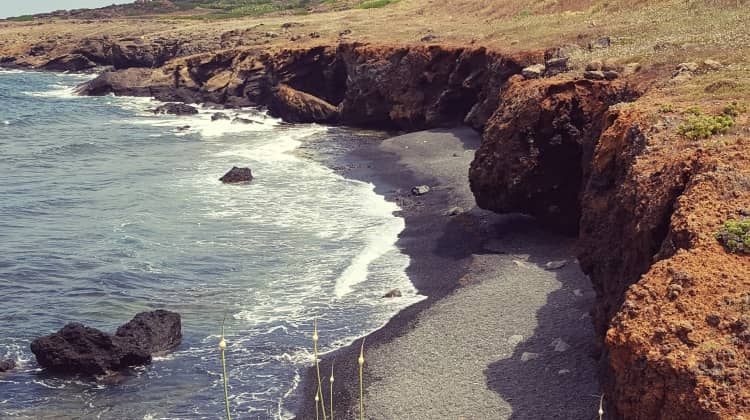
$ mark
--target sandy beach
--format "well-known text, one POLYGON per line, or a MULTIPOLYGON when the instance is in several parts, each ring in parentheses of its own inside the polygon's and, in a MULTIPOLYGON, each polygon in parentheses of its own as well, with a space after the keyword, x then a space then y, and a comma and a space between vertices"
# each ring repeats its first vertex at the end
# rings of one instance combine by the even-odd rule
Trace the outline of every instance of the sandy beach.
MULTIPOLYGON (((379 191, 399 204, 407 225, 397 245, 412 258, 407 272, 426 300, 399 313, 386 326, 365 338, 365 415, 372 419, 535 419, 546 418, 577 419, 594 418, 598 409, 595 340, 588 313, 595 294, 574 258, 573 239, 541 230, 533 219, 518 215, 499 215, 476 208, 467 179, 468 166, 481 139, 471 128, 418 132, 360 145, 350 152, 353 163, 345 175, 375 183, 379 191), (428 185, 432 191, 418 198, 410 193, 414 185, 428 185), (563 262, 559 269, 548 268, 548 263, 563 262)), ((360 341, 325 357, 320 368, 329 373, 332 359, 336 366, 335 417, 358 418, 359 403, 356 360, 360 341)), ((304 399, 313 402, 314 388, 310 370, 303 386, 304 399)), ((298 419, 315 418, 314 404, 303 404, 298 411, 298 419)))

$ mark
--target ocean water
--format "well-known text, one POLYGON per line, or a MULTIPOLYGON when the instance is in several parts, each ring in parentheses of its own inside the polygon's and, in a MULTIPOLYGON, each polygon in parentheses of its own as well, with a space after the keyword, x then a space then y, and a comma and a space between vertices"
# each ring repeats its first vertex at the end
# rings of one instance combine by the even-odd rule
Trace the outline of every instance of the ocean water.
POLYGON ((320 164, 295 155, 295 149, 308 141, 353 134, 317 125, 287 125, 253 109, 225 111, 253 121, 250 125, 209 120, 215 110, 205 109, 190 117, 156 116, 148 111, 159 103, 145 98, 74 96, 73 88, 90 76, 0 70, 0 359, 15 358, 18 368, 0 378, 0 418, 215 419, 224 415, 217 337, 225 313, 231 410, 236 418, 289 418, 298 403, 297 391, 303 369, 312 363, 311 338, 313 320, 317 318, 323 351, 331 351, 383 325, 396 311, 419 300, 404 271, 409 259, 394 246, 404 221, 393 214, 399 208, 375 193, 372 184, 346 179, 320 164), (184 339, 180 348, 148 366, 131 370, 116 384, 79 377, 55 377, 42 372, 29 349, 30 341, 74 321, 111 332, 138 312, 161 308, 181 313, 184 339), (251 167, 256 178, 250 185, 222 185, 217 179, 234 165, 251 167), (391 300, 380 299, 383 293, 398 286, 405 297, 391 300))

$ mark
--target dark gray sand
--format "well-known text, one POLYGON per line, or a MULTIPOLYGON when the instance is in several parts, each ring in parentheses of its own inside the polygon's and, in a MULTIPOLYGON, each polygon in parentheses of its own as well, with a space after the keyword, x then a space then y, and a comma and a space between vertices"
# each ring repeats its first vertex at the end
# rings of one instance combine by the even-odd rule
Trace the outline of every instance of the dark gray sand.
MULTIPOLYGON (((597 419, 598 403, 597 363, 593 358, 595 340, 588 313, 595 295, 573 256, 573 239, 543 231, 532 218, 516 215, 499 215, 476 208, 468 183, 468 167, 479 144, 478 134, 469 128, 419 132, 360 145, 351 150, 352 161, 345 175, 374 182, 381 193, 400 204, 407 225, 397 245, 412 258, 408 273, 426 300, 399 313, 385 327, 367 337, 365 349, 365 418, 377 419, 597 419), (432 189, 424 196, 412 196, 411 187, 424 184, 432 189), (547 264, 566 261, 563 267, 552 270, 547 264)), ((321 369, 329 373, 331 360, 336 358, 335 418, 359 418, 359 393, 356 362, 359 342, 325 357, 321 369)), ((312 401, 315 390, 309 371, 302 389, 305 402, 297 412, 300 419, 316 418, 312 401)))

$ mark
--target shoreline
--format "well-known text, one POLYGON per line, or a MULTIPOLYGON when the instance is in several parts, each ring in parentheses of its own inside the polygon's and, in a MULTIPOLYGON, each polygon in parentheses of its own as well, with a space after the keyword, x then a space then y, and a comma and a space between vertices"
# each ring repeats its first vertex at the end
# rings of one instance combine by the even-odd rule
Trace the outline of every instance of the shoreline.
MULTIPOLYGON (((346 177, 373 183, 377 193, 398 204, 406 225, 396 245, 411 258, 406 272, 415 287, 426 299, 399 311, 381 328, 365 336, 365 413, 367 418, 436 418, 429 410, 430 399, 443 393, 454 400, 456 414, 441 406, 440 414, 482 418, 490 413, 505 418, 545 418, 562 412, 567 415, 594 414, 599 400, 589 400, 579 393, 596 394, 598 390, 597 363, 591 356, 595 350, 595 338, 587 313, 594 299, 590 284, 573 260, 572 240, 539 230, 533 219, 518 215, 500 215, 476 208, 468 183, 468 166, 481 139, 473 129, 465 128, 423 131, 355 145, 337 162, 319 159, 329 167, 347 168, 339 172, 346 177), (472 383, 476 389, 461 389, 463 402, 455 400, 462 396, 444 382, 429 383, 429 377, 439 377, 442 369, 435 370, 426 360, 437 351, 424 343, 430 336, 461 327, 466 320, 471 327, 474 295, 487 283, 502 290, 506 285, 494 282, 491 277, 526 269, 543 284, 535 305, 522 304, 507 315, 512 318, 519 314, 549 317, 547 306, 564 307, 568 316, 548 325, 529 325, 530 319, 513 320, 509 323, 522 334, 510 334, 507 327, 477 340, 489 339, 484 347, 500 350, 492 359, 497 363, 481 367, 486 373, 482 384, 472 383), (514 363, 526 353, 542 354, 551 342, 562 337, 566 351, 558 352, 573 367, 556 369, 549 379, 564 378, 569 372, 576 382, 561 390, 548 389, 549 403, 540 410, 533 408, 535 395, 528 399, 504 385, 497 371, 515 370, 513 380, 543 376, 547 364, 514 363), (546 261, 566 257, 571 263, 558 272, 544 270, 546 261), (411 187, 424 184, 432 188, 428 194, 418 197, 411 195, 411 187), (423 401, 415 401, 408 390, 421 388, 423 401), (445 305, 463 307, 463 313, 454 319, 455 309, 444 310, 445 305), (442 332, 429 325, 436 320, 446 323, 442 332), (410 376, 421 377, 416 383, 404 383, 410 376), (369 415, 368 405, 378 412, 375 417, 369 415), (481 398, 474 398, 477 390, 485 392, 481 398), (454 215, 449 214, 456 207, 464 209, 454 215), (581 322, 566 326, 575 317, 581 322), (527 411, 514 415, 516 408, 527 411), (422 370, 413 366, 421 361, 422 370), (471 412, 472 404, 480 411, 471 412), (422 329, 434 333, 424 335, 422 329), (554 406, 555 400, 564 407, 554 406)), ((320 366, 322 372, 330 372, 331 362, 335 364, 334 415, 358 419, 359 389, 357 360, 361 339, 348 346, 322 356, 320 366)), ((311 366, 304 374, 299 393, 300 406, 295 411, 297 420, 316 418, 311 402, 317 385, 315 371, 311 366)), ((535 379, 523 381, 526 388, 540 386, 535 379)), ((475 344, 469 341, 452 343, 468 348, 475 344)), ((567 363, 553 360, 552 364, 563 366, 567 363)), ((518 291, 515 284, 510 283, 508 289, 518 291)))

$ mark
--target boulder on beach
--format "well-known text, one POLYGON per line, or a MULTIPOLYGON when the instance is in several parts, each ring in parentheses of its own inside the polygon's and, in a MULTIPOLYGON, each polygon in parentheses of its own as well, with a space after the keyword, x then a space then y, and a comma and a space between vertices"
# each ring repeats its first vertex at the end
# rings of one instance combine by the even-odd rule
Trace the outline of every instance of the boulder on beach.
POLYGON ((430 187, 426 185, 421 185, 413 187, 411 191, 413 195, 417 196, 421 196, 426 194, 430 192, 430 187))
POLYGON ((180 315, 172 312, 165 311, 141 312, 132 320, 118 329, 117 334, 112 335, 91 327, 87 327, 79 323, 69 323, 56 333, 38 338, 32 342, 31 348, 40 366, 51 372, 65 374, 101 375, 132 366, 150 364, 153 353, 161 353, 176 347, 181 341, 180 315))
POLYGON ((14 360, 9 359, 7 360, 0 360, 0 373, 4 373, 14 369, 16 364, 14 360))
POLYGON ((249 182, 253 180, 253 176, 250 168, 233 167, 233 168, 218 180, 224 183, 236 183, 249 182))
POLYGON ((168 104, 161 105, 151 111, 155 114, 159 114, 184 115, 194 115, 198 113, 198 110, 194 107, 186 104, 180 103, 166 103, 168 104))

